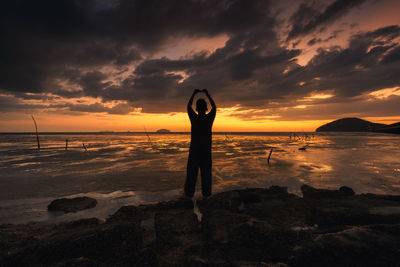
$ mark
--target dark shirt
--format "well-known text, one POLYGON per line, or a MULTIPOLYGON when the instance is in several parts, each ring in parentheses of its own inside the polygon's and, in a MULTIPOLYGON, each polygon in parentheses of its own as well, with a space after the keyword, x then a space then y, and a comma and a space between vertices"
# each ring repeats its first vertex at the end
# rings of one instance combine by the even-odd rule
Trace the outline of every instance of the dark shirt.
POLYGON ((214 119, 215 119, 216 111, 217 110, 213 109, 207 114, 203 115, 199 115, 194 112, 192 108, 188 109, 188 113, 191 123, 191 140, 190 149, 192 150, 211 151, 212 135, 212 127, 214 119))

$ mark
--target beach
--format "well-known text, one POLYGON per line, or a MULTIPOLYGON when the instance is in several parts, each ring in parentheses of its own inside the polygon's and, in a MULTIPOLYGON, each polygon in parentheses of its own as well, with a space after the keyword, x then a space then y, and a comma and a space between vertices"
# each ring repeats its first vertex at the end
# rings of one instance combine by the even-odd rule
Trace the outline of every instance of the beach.
POLYGON ((400 203, 398 158, 399 136, 387 134, 364 133, 220 133, 213 136, 213 196, 202 200, 199 187, 193 200, 178 199, 182 192, 190 136, 185 133, 157 134, 137 133, 99 134, 43 134, 41 150, 35 148, 34 135, 2 135, 1 151, 0 248, 0 262, 2 266, 44 265, 49 266, 307 266, 392 266, 397 264, 400 239, 400 203), (68 149, 62 146, 67 137, 69 141, 68 149))
MULTIPOLYGON (((57 222, 94 217, 104 219, 124 205, 136 205, 176 199, 182 192, 185 175, 190 135, 186 133, 155 134, 151 133, 94 133, 65 134, 40 134, 41 150, 37 151, 35 134, 0 134, 0 223, 25 223, 29 221, 57 222), (54 199, 65 197, 72 198, 84 195, 95 198, 99 203, 94 209, 66 215, 54 216, 48 214, 46 207, 54 199), (65 141, 68 137, 68 150, 65 150, 65 141), (82 146, 83 142, 88 147, 86 152, 82 146)), ((213 133, 213 191, 219 192, 250 187, 266 187, 277 185, 288 187, 289 192, 301 195, 300 188, 303 183, 322 188, 337 188, 343 185, 349 186, 359 193, 400 194, 400 170, 398 164, 400 140, 397 135, 368 133, 297 133, 295 138, 291 133, 213 133), (269 165, 267 159, 271 148, 272 152, 269 165), (307 145, 306 151, 298 150, 307 145)))

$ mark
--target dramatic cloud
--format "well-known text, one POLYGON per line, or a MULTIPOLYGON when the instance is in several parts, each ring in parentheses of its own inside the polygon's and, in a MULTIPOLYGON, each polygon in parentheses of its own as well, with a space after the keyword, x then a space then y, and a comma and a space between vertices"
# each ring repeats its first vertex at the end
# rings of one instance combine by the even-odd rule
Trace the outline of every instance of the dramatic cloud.
MULTIPOLYGON (((0 49, 1 62, 0 88, 9 92, 51 92, 66 97, 89 96, 102 97, 106 100, 125 99, 129 100, 164 99, 183 77, 163 71, 157 74, 141 73, 139 69, 121 82, 115 82, 115 72, 122 71, 142 58, 141 54, 148 55, 156 51, 163 44, 172 38, 205 36, 212 37, 222 33, 233 36, 244 35, 246 46, 259 46, 258 39, 267 40, 275 35, 270 29, 274 24, 274 19, 268 16, 269 8, 268 1, 132 1, 99 2, 93 1, 62 1, 9 1, 3 8, 5 15, 1 20, 3 26, 0 33, 7 41, 2 43, 0 49), (256 29, 260 33, 266 32, 265 36, 257 36, 249 31, 256 29)), ((203 58, 203 65, 210 65, 205 61, 215 61, 219 59, 203 58)), ((189 60, 189 64, 197 64, 196 57, 189 60)), ((237 70, 231 69, 238 75, 248 75, 237 70)), ((170 68, 188 70, 184 66, 170 68)))
POLYGON ((309 33, 319 28, 319 30, 324 30, 324 28, 321 28, 334 21, 345 14, 354 7, 366 2, 366 0, 337 0, 320 10, 321 2, 316 2, 302 3, 296 12, 291 16, 290 21, 293 25, 288 35, 287 39, 289 40, 297 37, 301 35, 309 33))
POLYGON ((305 87, 312 89, 313 85, 316 90, 320 89, 324 90, 333 88, 338 96, 346 96, 350 97, 362 94, 362 93, 389 87, 393 87, 400 84, 400 78, 399 73, 400 61, 387 62, 385 58, 389 56, 397 50, 399 46, 397 42, 390 42, 395 38, 400 37, 400 27, 396 26, 391 26, 354 36, 350 41, 349 47, 345 49, 339 47, 335 47, 327 49, 320 49, 317 54, 302 71, 302 77, 305 82, 305 87), (311 80, 316 77, 320 78, 316 81, 311 80))
POLYGON ((291 7, 283 21, 274 10, 274 2, 263 0, 171 0, 137 0, 103 1, 91 0, 77 1, 65 0, 49 1, 7 1, 2 7, 0 33, 5 41, 0 43, 0 90, 3 94, 0 104, 2 111, 13 111, 31 108, 68 112, 128 114, 136 109, 144 113, 163 113, 184 111, 187 99, 194 88, 209 88, 218 101, 218 106, 227 108, 239 105, 242 112, 236 111, 238 117, 255 119, 296 117, 297 112, 289 113, 291 107, 300 106, 302 113, 313 110, 297 101, 311 95, 330 93, 332 97, 313 101, 313 108, 348 103, 359 97, 374 91, 400 85, 400 25, 393 25, 362 31, 339 29, 325 30, 355 8, 368 7, 369 2, 364 0, 308 1, 287 1, 291 7), (193 47, 174 56, 168 54, 167 48, 180 40, 187 40, 189 45, 200 38, 212 39, 226 36, 226 43, 214 50, 207 50, 201 47, 193 47), (308 49, 314 49, 313 57, 301 66, 298 60, 308 49), (305 47, 288 45, 288 40, 299 42, 309 34, 305 47), (338 36, 349 36, 341 46, 331 44, 338 36), (75 100, 89 98, 93 101, 80 103, 75 100), (319 35, 324 29, 327 35, 319 35))
POLYGON ((334 120, 343 117, 376 117, 395 116, 399 116, 398 107, 400 100, 400 96, 393 96, 385 99, 369 99, 369 101, 365 98, 360 97, 348 101, 335 103, 327 103, 308 106, 304 108, 293 108, 278 112, 282 115, 277 119, 283 120, 287 120, 287 118, 295 118, 295 120, 325 120, 329 119, 334 120))
POLYGON ((119 115, 127 114, 133 111, 133 109, 130 105, 122 103, 120 103, 112 107, 107 107, 103 105, 100 103, 95 103, 89 105, 81 104, 69 105, 67 106, 70 111, 87 112, 103 113, 104 112, 111 114, 121 114, 119 115))

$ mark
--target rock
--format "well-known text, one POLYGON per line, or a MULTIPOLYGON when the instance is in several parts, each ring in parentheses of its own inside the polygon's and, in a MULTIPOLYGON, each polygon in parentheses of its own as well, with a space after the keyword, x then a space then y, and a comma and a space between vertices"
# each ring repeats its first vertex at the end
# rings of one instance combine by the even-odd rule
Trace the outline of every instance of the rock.
POLYGON ((399 202, 380 199, 369 199, 362 195, 343 198, 323 198, 313 202, 313 223, 318 225, 321 227, 356 226, 360 225, 381 224, 393 224, 400 223, 400 214, 394 206, 399 206, 399 202))
POLYGON ((141 211, 138 207, 132 206, 123 206, 115 213, 112 216, 111 214, 107 220, 107 222, 124 221, 133 221, 131 220, 139 221, 143 215, 141 211))
POLYGON ((127 266, 129 262, 136 261, 139 256, 138 248, 140 247, 142 242, 140 229, 133 226, 123 225, 108 225, 110 226, 95 229, 97 231, 82 231, 77 234, 77 232, 68 231, 68 232, 63 231, 54 236, 45 238, 42 240, 32 241, 27 247, 23 249, 12 258, 11 257, 9 266, 19 266, 38 265, 50 265, 56 262, 63 262, 68 259, 86 258, 86 261, 97 263, 90 266, 97 266, 101 264, 108 265, 112 264, 116 258, 121 262, 126 262, 127 266))
POLYGON ((352 188, 345 186, 343 186, 339 188, 339 191, 345 196, 354 196, 355 194, 354 190, 352 188))
POLYGON ((369 199, 384 200, 395 201, 400 202, 400 196, 396 195, 383 195, 367 193, 368 194, 361 194, 361 196, 363 196, 369 199))
POLYGON ((296 249, 289 262, 289 266, 398 266, 399 251, 400 247, 398 242, 399 236, 400 225, 395 225, 388 228, 385 226, 358 226, 349 228, 338 232, 316 235, 313 241, 302 245, 296 249), (395 236, 392 232, 396 232, 395 236))
POLYGON ((189 256, 189 258, 184 262, 184 266, 210 266, 206 263, 208 262, 204 259, 196 256, 189 256))
POLYGON ((65 198, 59 199, 57 199, 51 202, 47 207, 48 211, 61 211, 65 213, 81 211, 82 210, 93 208, 97 205, 97 200, 92 198, 86 197, 76 197, 78 198, 69 199, 65 198))
POLYGON ((159 242, 161 242, 164 244, 176 244, 181 242, 186 243, 184 239, 186 239, 199 230, 197 218, 195 214, 191 211, 169 211, 165 212, 159 212, 155 214, 155 226, 156 236, 159 242))
POLYGON ((197 203, 203 219, 198 221, 192 201, 176 200, 147 205, 122 207, 104 222, 93 218, 58 224, 29 223, 20 225, 0 225, 0 266, 48 265, 55 266, 244 266, 368 266, 372 265, 397 266, 400 248, 400 196, 365 194, 355 195, 351 188, 342 187, 338 190, 319 189, 303 185, 303 198, 287 192, 287 188, 274 186, 269 188, 253 188, 219 193, 197 203))
POLYGON ((241 261, 235 261, 237 262, 232 262, 232 266, 237 267, 288 267, 288 265, 284 263, 276 262, 278 263, 257 262, 241 261))
POLYGON ((307 185, 302 185, 301 190, 303 194, 303 198, 308 199, 314 199, 329 198, 333 198, 350 196, 354 196, 355 192, 349 187, 343 186, 339 188, 339 190, 318 189, 312 187, 307 185))
POLYGON ((101 221, 99 219, 95 218, 89 218, 85 219, 82 219, 66 223, 65 227, 68 228, 86 227, 89 226, 97 225, 101 224, 101 221))
POLYGON ((224 192, 214 195, 207 199, 201 199, 197 201, 197 204, 201 213, 205 213, 209 210, 222 209, 236 211, 238 210, 242 200, 241 201, 240 194, 236 191, 230 191, 228 192, 224 192))
POLYGON ((152 212, 165 210, 174 209, 187 209, 192 210, 194 206, 193 205, 193 201, 184 199, 178 199, 180 200, 163 201, 156 204, 142 205, 141 204, 138 208, 144 212, 152 212))
POLYGON ((258 188, 249 188, 241 190, 236 190, 225 192, 220 193, 212 196, 206 200, 199 200, 198 205, 201 212, 204 213, 208 210, 222 209, 226 209, 237 212, 238 211, 244 209, 245 206, 249 204, 259 203, 275 199, 297 198, 292 194, 288 194, 286 187, 272 186, 268 189, 258 188))
POLYGON ((305 220, 304 217, 311 213, 311 208, 304 208, 304 204, 299 197, 288 193, 286 188, 274 186, 267 189, 248 189, 231 191, 218 194, 213 196, 205 201, 199 201, 199 209, 203 213, 202 226, 202 234, 208 248, 220 258, 229 259, 230 262, 235 261, 257 261, 274 262, 284 260, 292 249, 296 240, 309 237, 294 231, 289 227, 292 225, 303 225, 305 220))

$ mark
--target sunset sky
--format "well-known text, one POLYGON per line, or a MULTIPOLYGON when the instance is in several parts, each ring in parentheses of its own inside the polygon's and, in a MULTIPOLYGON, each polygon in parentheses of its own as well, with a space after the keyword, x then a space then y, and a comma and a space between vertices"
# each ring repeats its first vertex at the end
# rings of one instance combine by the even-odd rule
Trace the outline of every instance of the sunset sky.
POLYGON ((175 131, 190 131, 190 122, 185 112, 187 102, 194 88, 208 88, 218 107, 213 131, 313 131, 321 124, 343 117, 360 117, 374 122, 389 123, 400 121, 400 0, 325 0, 315 1, 285 0, 277 1, 255 0, 83 0, 13 1, 2 1, 0 21, 0 132, 35 131, 31 116, 35 115, 40 131, 143 131, 145 126, 148 131, 165 128, 175 131))

